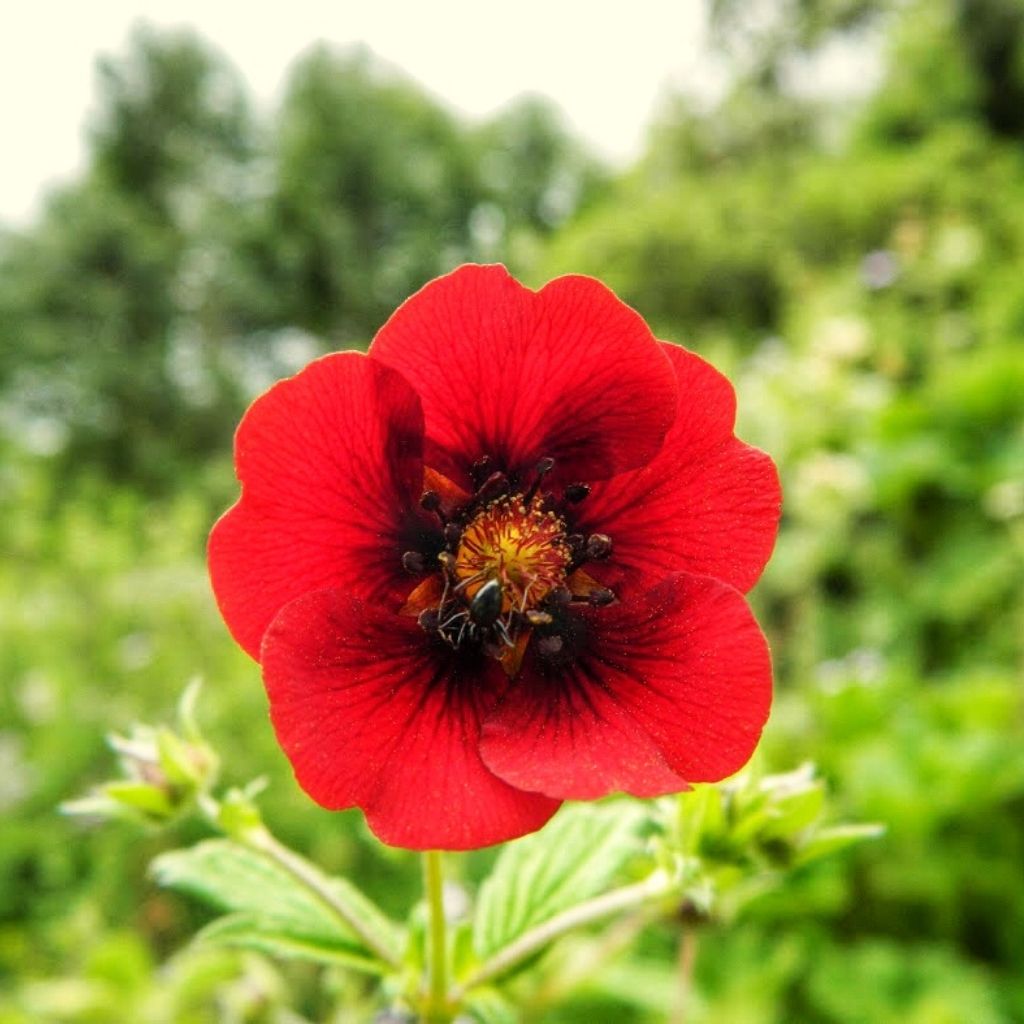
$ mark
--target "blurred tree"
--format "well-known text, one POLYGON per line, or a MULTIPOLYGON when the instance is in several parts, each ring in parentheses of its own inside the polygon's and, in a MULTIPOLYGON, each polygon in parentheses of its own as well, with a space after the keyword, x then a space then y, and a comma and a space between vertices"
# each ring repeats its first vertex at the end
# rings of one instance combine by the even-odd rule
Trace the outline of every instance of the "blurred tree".
POLYGON ((1024 137, 1024 2, 1020 0, 956 0, 955 10, 957 34, 979 81, 978 98, 981 113, 994 132, 1019 138, 1024 137))
POLYGON ((387 315, 406 297, 431 278, 468 259, 513 261, 510 241, 518 230, 544 236, 593 198, 605 178, 596 162, 567 134, 556 112, 545 102, 527 98, 477 129, 469 129, 416 85, 360 47, 339 52, 321 44, 296 64, 273 128, 263 190, 241 204, 222 244, 234 256, 226 278, 217 282, 215 301, 229 307, 228 321, 244 331, 290 324, 322 336, 332 345, 366 344, 387 315))
POLYGON ((865 128, 879 141, 915 142, 940 125, 956 121, 973 128, 982 127, 1000 136, 1020 139, 1024 134, 1024 2, 1020 0, 918 0, 907 4, 892 33, 886 80, 875 101, 865 128))
POLYGON ((333 343, 365 343, 390 311, 422 283, 471 255, 470 214, 482 197, 469 149, 456 120, 414 85, 381 65, 363 48, 340 54, 320 45, 295 65, 276 124, 273 192, 262 215, 263 239, 253 240, 280 296, 280 318, 330 337, 333 343))
POLYGON ((796 161, 819 143, 830 124, 831 105, 804 93, 795 86, 794 72, 822 54, 831 43, 856 38, 869 47, 872 32, 900 0, 784 0, 752 3, 741 0, 712 0, 708 8, 711 49, 727 70, 728 84, 723 97, 710 108, 684 93, 669 94, 654 122, 646 165, 656 182, 688 168, 748 165, 753 160, 775 164, 796 161))
POLYGON ((118 476, 153 481, 171 479, 177 465, 208 449, 222 421, 206 377, 217 374, 215 352, 201 346, 194 349, 189 367, 176 360, 176 349, 187 328, 182 315, 184 276, 192 237, 203 228, 203 213, 218 191, 228 192, 251 148, 251 128, 241 87, 224 61, 189 32, 159 36, 141 29, 133 37, 125 60, 101 62, 101 103, 91 134, 92 157, 84 179, 52 197, 37 228, 5 239, 0 254, 0 376, 9 413, 23 430, 26 423, 43 424, 48 445, 61 449, 60 462, 68 469, 90 465, 118 476))
POLYGON ((787 71, 792 63, 821 49, 838 36, 865 29, 901 0, 741 0, 710 0, 709 15, 712 44, 730 60, 735 78, 753 83, 765 91, 784 91, 787 71))
POLYGON ((510 226, 525 227, 544 235, 549 234, 571 216, 594 203, 602 194, 609 181, 609 174, 568 132, 560 111, 545 97, 527 95, 511 104, 477 132, 474 140, 479 170, 490 200, 499 208, 504 219, 510 226))
POLYGON ((190 31, 164 33, 142 26, 133 34, 127 55, 120 59, 101 57, 98 63, 98 112, 89 131, 93 175, 108 183, 113 191, 128 194, 174 221, 176 200, 180 205, 187 197, 176 194, 225 184, 217 176, 230 176, 240 162, 253 154, 253 127, 242 83, 228 63, 190 31))

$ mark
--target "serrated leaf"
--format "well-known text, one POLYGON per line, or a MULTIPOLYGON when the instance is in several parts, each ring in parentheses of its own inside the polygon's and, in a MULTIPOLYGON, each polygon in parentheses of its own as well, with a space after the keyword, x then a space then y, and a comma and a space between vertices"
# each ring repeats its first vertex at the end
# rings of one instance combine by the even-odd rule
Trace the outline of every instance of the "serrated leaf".
MULTIPOLYGON (((366 954, 363 943, 335 912, 290 873, 264 854, 229 840, 215 839, 202 842, 193 847, 163 854, 154 861, 151 871, 159 884, 191 894, 220 910, 245 915, 268 935, 299 937, 324 949, 366 954)), ((359 891, 340 878, 323 878, 322 882, 374 936, 382 947, 392 951, 397 960, 402 946, 399 928, 359 891)))
POLYGON ((647 817, 637 805, 621 803, 610 805, 577 805, 565 808, 542 831, 505 846, 493 871, 481 887, 474 923, 474 944, 480 958, 487 958, 530 928, 603 891, 621 866, 637 851, 639 831, 647 817))
POLYGON ((885 826, 878 824, 848 824, 821 829, 796 853, 795 864, 802 865, 832 854, 857 843, 879 837, 885 833, 885 826))
POLYGON ((371 973, 380 973, 384 967, 379 959, 355 952, 349 943, 338 944, 323 935, 309 935, 294 921, 277 921, 249 913, 234 913, 217 919, 200 931, 197 936, 198 940, 209 944, 254 950, 276 957, 288 959, 299 959, 321 963, 339 964, 371 973))

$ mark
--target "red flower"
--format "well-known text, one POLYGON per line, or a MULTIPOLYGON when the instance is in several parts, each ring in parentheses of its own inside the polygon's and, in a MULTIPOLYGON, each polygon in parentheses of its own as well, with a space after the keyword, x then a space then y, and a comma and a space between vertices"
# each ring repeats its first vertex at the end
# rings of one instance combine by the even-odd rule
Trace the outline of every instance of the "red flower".
POLYGON ((326 808, 360 806, 383 841, 411 848, 473 849, 539 829, 566 798, 590 799, 616 790, 649 797, 726 777, 749 759, 769 711, 771 674, 767 645, 741 594, 755 583, 773 547, 780 505, 779 484, 771 459, 733 437, 734 395, 728 380, 691 352, 656 341, 640 317, 594 279, 565 276, 532 293, 498 267, 467 266, 431 283, 401 306, 377 335, 367 356, 349 352, 324 357, 256 399, 236 433, 236 464, 243 496, 216 524, 210 540, 210 571, 219 606, 235 639, 262 664, 274 728, 303 788, 326 808))

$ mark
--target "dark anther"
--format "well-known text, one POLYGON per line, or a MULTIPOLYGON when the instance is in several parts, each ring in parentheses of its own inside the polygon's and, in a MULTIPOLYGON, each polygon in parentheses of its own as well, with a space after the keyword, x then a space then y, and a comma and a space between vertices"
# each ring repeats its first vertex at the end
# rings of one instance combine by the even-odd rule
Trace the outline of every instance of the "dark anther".
POLYGON ((564 491, 564 497, 565 501, 571 504, 577 504, 583 501, 591 492, 591 486, 583 483, 574 483, 567 486, 564 491))
POLYGON ((608 535, 604 534, 595 533, 588 538, 586 545, 586 553, 588 558, 595 560, 605 559, 612 553, 612 543, 611 539, 608 535))
POLYGON ((524 496, 524 503, 529 504, 537 492, 544 478, 553 468, 555 464, 555 460, 550 457, 543 457, 537 463, 535 467, 535 477, 530 487, 524 496))
POLYGON ((471 619, 478 625, 484 627, 492 626, 497 620, 502 610, 503 596, 500 582, 496 579, 492 579, 484 583, 470 602, 469 611, 471 619))
POLYGON ((528 610, 526 613, 526 618, 529 623, 534 626, 549 625, 553 622, 553 618, 550 613, 538 610, 528 610))
POLYGON ((433 633, 437 631, 439 624, 439 612, 435 609, 426 609, 418 616, 417 621, 420 627, 427 633, 433 633))
POLYGON ((558 654, 562 650, 563 644, 563 637, 556 635, 540 637, 536 642, 538 653, 544 656, 549 656, 558 654))
POLYGON ((456 546, 461 537, 462 530, 457 524, 449 523, 444 530, 444 536, 445 540, 450 546, 456 546))
POLYGON ((493 472, 494 463, 490 456, 484 456, 472 464, 470 471, 474 484, 478 486, 493 472))
POLYGON ((587 599, 592 606, 599 607, 604 607, 613 603, 616 599, 615 595, 610 589, 600 588, 592 591, 588 594, 587 599))
POLYGON ((574 555, 581 553, 585 545, 585 537, 581 534, 576 533, 566 536, 566 542, 571 551, 574 555))
POLYGON ((481 503, 487 503, 505 494, 509 489, 509 481, 507 476, 500 472, 493 472, 480 486, 475 497, 481 503))
POLYGON ((572 593, 567 587, 561 586, 553 589, 549 594, 547 599, 551 605, 557 608, 563 608, 568 606, 572 600, 572 593))
POLYGON ((420 506, 426 511, 434 514, 443 526, 448 522, 448 518, 442 506, 442 499, 436 491, 428 490, 423 492, 420 498, 420 506))
POLYGON ((424 557, 420 552, 414 551, 406 551, 402 556, 401 560, 403 568, 411 574, 415 575, 422 574, 425 570, 426 566, 424 557))

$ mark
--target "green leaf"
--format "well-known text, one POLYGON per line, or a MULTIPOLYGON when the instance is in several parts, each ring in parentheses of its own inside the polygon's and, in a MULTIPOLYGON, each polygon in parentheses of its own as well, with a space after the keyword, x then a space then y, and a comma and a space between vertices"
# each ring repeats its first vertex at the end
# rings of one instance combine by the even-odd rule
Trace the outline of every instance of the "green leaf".
POLYGON ((787 839, 794 836, 814 823, 821 815, 824 808, 825 798, 824 784, 820 782, 801 791, 788 794, 771 805, 771 818, 759 832, 760 839, 787 839))
POLYGON ((776 838, 781 839, 790 838, 810 826, 821 816, 825 801, 825 784, 818 776, 813 762, 806 762, 793 771, 768 776, 762 779, 757 787, 759 794, 766 798, 770 819, 760 831, 759 838, 764 839, 776 838))
POLYGON ((231 787, 222 798, 216 810, 216 820, 221 829, 228 837, 241 841, 249 834, 264 828, 260 812, 254 800, 243 790, 231 787))
POLYGON ((164 817, 160 816, 156 819, 150 813, 141 811, 137 807, 133 807, 107 796, 100 792, 76 799, 63 802, 59 805, 60 812, 65 815, 100 821, 112 820, 129 821, 135 824, 151 825, 161 823, 164 817))
POLYGON ((474 991, 466 1001, 465 1007, 471 1019, 479 1024, 518 1024, 520 1018, 511 1003, 493 988, 481 988, 474 991))
POLYGON ((799 866, 832 854, 847 847, 863 841, 877 838, 885 833, 885 826, 878 824, 847 824, 822 829, 816 832, 796 854, 795 863, 799 866))
POLYGON ((697 856, 702 838, 708 835, 717 835, 726 829, 726 821, 722 790, 717 786, 702 784, 682 792, 675 798, 677 812, 675 836, 679 852, 688 857, 697 856))
POLYGON ((480 958, 487 958, 532 927, 603 891, 625 862, 638 851, 638 835, 647 815, 635 804, 619 803, 603 805, 577 805, 565 808, 542 831, 505 846, 493 871, 481 887, 474 923, 474 944, 480 958))
MULTIPOLYGON (((325 902, 267 855, 226 839, 206 840, 189 849, 172 851, 157 858, 151 867, 158 884, 189 893, 218 909, 242 916, 255 941, 269 942, 271 935, 283 944, 286 939, 334 956, 340 952, 367 954, 363 943, 325 902)), ((402 946, 400 929, 358 890, 340 878, 322 879, 322 883, 339 902, 344 903, 382 945, 400 957, 402 946)), ((221 926, 225 931, 213 933, 223 939, 227 934, 240 935, 241 923, 221 926)))
POLYGON ((737 849, 741 849, 751 842, 756 837, 763 833, 774 819, 774 809, 769 806, 759 806, 745 812, 732 828, 728 835, 731 846, 737 849))
POLYGON ((191 679, 183 692, 178 704, 177 712, 178 720, 185 738, 195 744, 203 744, 203 738, 199 728, 196 711, 202 684, 201 678, 197 676, 191 679))
POLYGON ((190 745, 166 727, 159 727, 156 732, 156 744, 160 766, 169 781, 178 786, 195 787, 202 781, 202 774, 196 759, 197 754, 190 745))
POLYGON ((197 936, 198 940, 209 944, 253 950, 284 959, 301 959, 315 962, 338 964, 376 974, 386 969, 382 962, 374 957, 353 951, 353 946, 347 942, 336 943, 330 936, 308 934, 298 921, 277 920, 250 913, 233 913, 217 919, 200 931, 197 936))
POLYGON ((128 807, 159 818, 170 817, 175 811, 165 790, 148 783, 129 780, 106 783, 102 791, 104 795, 128 807))

